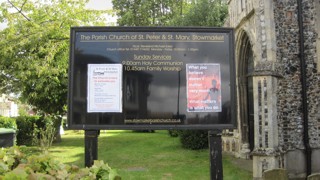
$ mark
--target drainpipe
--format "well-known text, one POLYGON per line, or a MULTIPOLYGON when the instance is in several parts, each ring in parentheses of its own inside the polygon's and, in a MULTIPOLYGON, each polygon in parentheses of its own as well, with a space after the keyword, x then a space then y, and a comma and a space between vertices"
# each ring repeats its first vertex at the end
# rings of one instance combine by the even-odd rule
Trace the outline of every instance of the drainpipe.
POLYGON ((311 173, 311 149, 309 141, 308 120, 308 111, 307 92, 306 71, 305 57, 304 50, 304 36, 303 32, 304 32, 303 26, 302 9, 302 0, 297 0, 298 10, 298 18, 299 34, 300 54, 300 64, 301 76, 302 92, 301 90, 302 96, 302 100, 303 120, 303 124, 304 130, 303 139, 305 148, 306 162, 306 169, 307 175, 308 177, 311 173))

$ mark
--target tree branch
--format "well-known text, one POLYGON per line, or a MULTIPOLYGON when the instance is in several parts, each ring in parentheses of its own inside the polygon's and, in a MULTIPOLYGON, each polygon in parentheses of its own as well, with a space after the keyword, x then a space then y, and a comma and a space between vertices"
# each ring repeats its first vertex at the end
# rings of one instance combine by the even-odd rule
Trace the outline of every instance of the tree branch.
POLYGON ((31 19, 26 16, 22 11, 23 6, 26 4, 27 0, 25 0, 20 9, 20 10, 9 0, 8 1, 18 12, 19 13, 28 21, 31 21, 31 19))

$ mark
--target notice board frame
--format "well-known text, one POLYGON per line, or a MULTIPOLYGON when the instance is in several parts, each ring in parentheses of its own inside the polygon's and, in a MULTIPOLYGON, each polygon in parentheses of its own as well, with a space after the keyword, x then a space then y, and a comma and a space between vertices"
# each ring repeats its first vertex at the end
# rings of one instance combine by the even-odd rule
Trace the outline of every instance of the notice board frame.
MULTIPOLYGON (((174 129, 193 129, 198 130, 227 129, 233 129, 237 127, 236 114, 237 109, 235 83, 235 66, 234 43, 234 30, 230 28, 202 27, 72 27, 70 31, 70 51, 69 68, 68 101, 68 129, 89 130, 95 130, 112 129, 127 130, 174 129), (74 114, 78 102, 83 103, 82 105, 86 104, 87 98, 82 97, 82 100, 78 100, 75 96, 75 92, 78 89, 83 89, 83 87, 78 86, 75 79, 77 75, 75 70, 80 70, 75 67, 78 60, 75 54, 78 50, 76 48, 77 44, 77 33, 85 33, 89 34, 101 33, 105 35, 109 33, 119 33, 124 36, 118 36, 119 40, 113 40, 113 42, 118 41, 120 42, 126 38, 125 34, 136 33, 144 36, 148 33, 159 34, 160 33, 168 34, 172 33, 193 34, 205 33, 212 34, 213 36, 221 34, 227 37, 226 42, 229 45, 227 50, 228 56, 229 85, 229 92, 230 99, 228 102, 228 122, 226 123, 209 124, 205 123, 181 124, 158 124, 154 123, 132 124, 93 124, 87 123, 88 118, 90 121, 90 114, 86 111, 82 117, 82 123, 76 123, 79 117, 74 114)), ((109 37, 104 36, 100 36, 95 39, 96 43, 107 42, 109 37)), ((180 44, 186 39, 179 39, 180 44)), ((180 118, 181 117, 178 112, 176 117, 180 118)), ((124 121, 124 118, 120 118, 119 121, 124 121)), ((120 92, 123 97, 125 92, 120 92)), ((175 37, 172 41, 178 41, 175 37)), ((157 40, 152 40, 152 42, 157 42, 157 40)), ((92 62, 92 64, 96 64, 98 62, 92 62)), ((86 63, 91 64, 90 60, 86 63)), ((87 81, 85 87, 87 89, 87 81)), ((195 112, 200 114, 203 112, 195 112)), ((178 103, 178 110, 179 108, 179 101, 178 103)), ((203 40, 207 42, 207 39, 203 40)), ((88 72, 84 72, 86 75, 88 72)), ((167 106, 164 103, 163 106, 167 106)), ((124 112, 119 113, 123 114, 124 112)), ((90 36, 90 40, 92 40, 90 36)))

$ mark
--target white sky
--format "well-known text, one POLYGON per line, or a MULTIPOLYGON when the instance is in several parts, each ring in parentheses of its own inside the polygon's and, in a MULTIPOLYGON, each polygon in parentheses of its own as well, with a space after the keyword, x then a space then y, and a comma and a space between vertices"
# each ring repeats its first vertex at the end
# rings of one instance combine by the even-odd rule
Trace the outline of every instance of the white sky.
POLYGON ((92 7, 92 9, 101 10, 108 9, 112 9, 112 0, 90 0, 88 4, 87 3, 87 7, 91 9, 92 7))
MULTIPOLYGON (((87 6, 89 9, 104 10, 112 9, 112 0, 89 0, 89 4, 88 2, 87 6)), ((116 22, 116 18, 111 16, 108 16, 106 17, 108 22, 114 22, 114 23, 116 22)), ((0 30, 6 27, 6 25, 4 23, 0 23, 0 30)), ((5 0, 0 0, 0 5, 3 2, 7 1, 5 0)))

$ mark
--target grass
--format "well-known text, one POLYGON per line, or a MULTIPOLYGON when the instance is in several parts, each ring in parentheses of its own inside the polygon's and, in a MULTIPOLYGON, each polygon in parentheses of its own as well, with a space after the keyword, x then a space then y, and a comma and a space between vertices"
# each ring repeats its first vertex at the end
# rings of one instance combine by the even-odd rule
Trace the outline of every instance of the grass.
MULTIPOLYGON (((210 179, 209 164, 209 154, 208 150, 200 150, 196 151, 183 149, 180 144, 179 138, 175 138, 169 137, 167 131, 157 131, 154 133, 134 133, 131 131, 109 131, 106 133, 102 131, 98 140, 98 156, 99 160, 103 160, 109 164, 112 168, 117 169, 120 176, 125 180, 172 180, 198 179, 202 180, 210 179)), ((83 132, 66 131, 68 132, 62 136, 62 142, 53 146, 50 150, 51 154, 62 162, 77 165, 83 168, 84 164, 84 136, 83 132)), ((223 167, 224 179, 229 180, 248 179, 252 179, 252 173, 235 166, 232 162, 232 157, 223 155, 223 167)))

